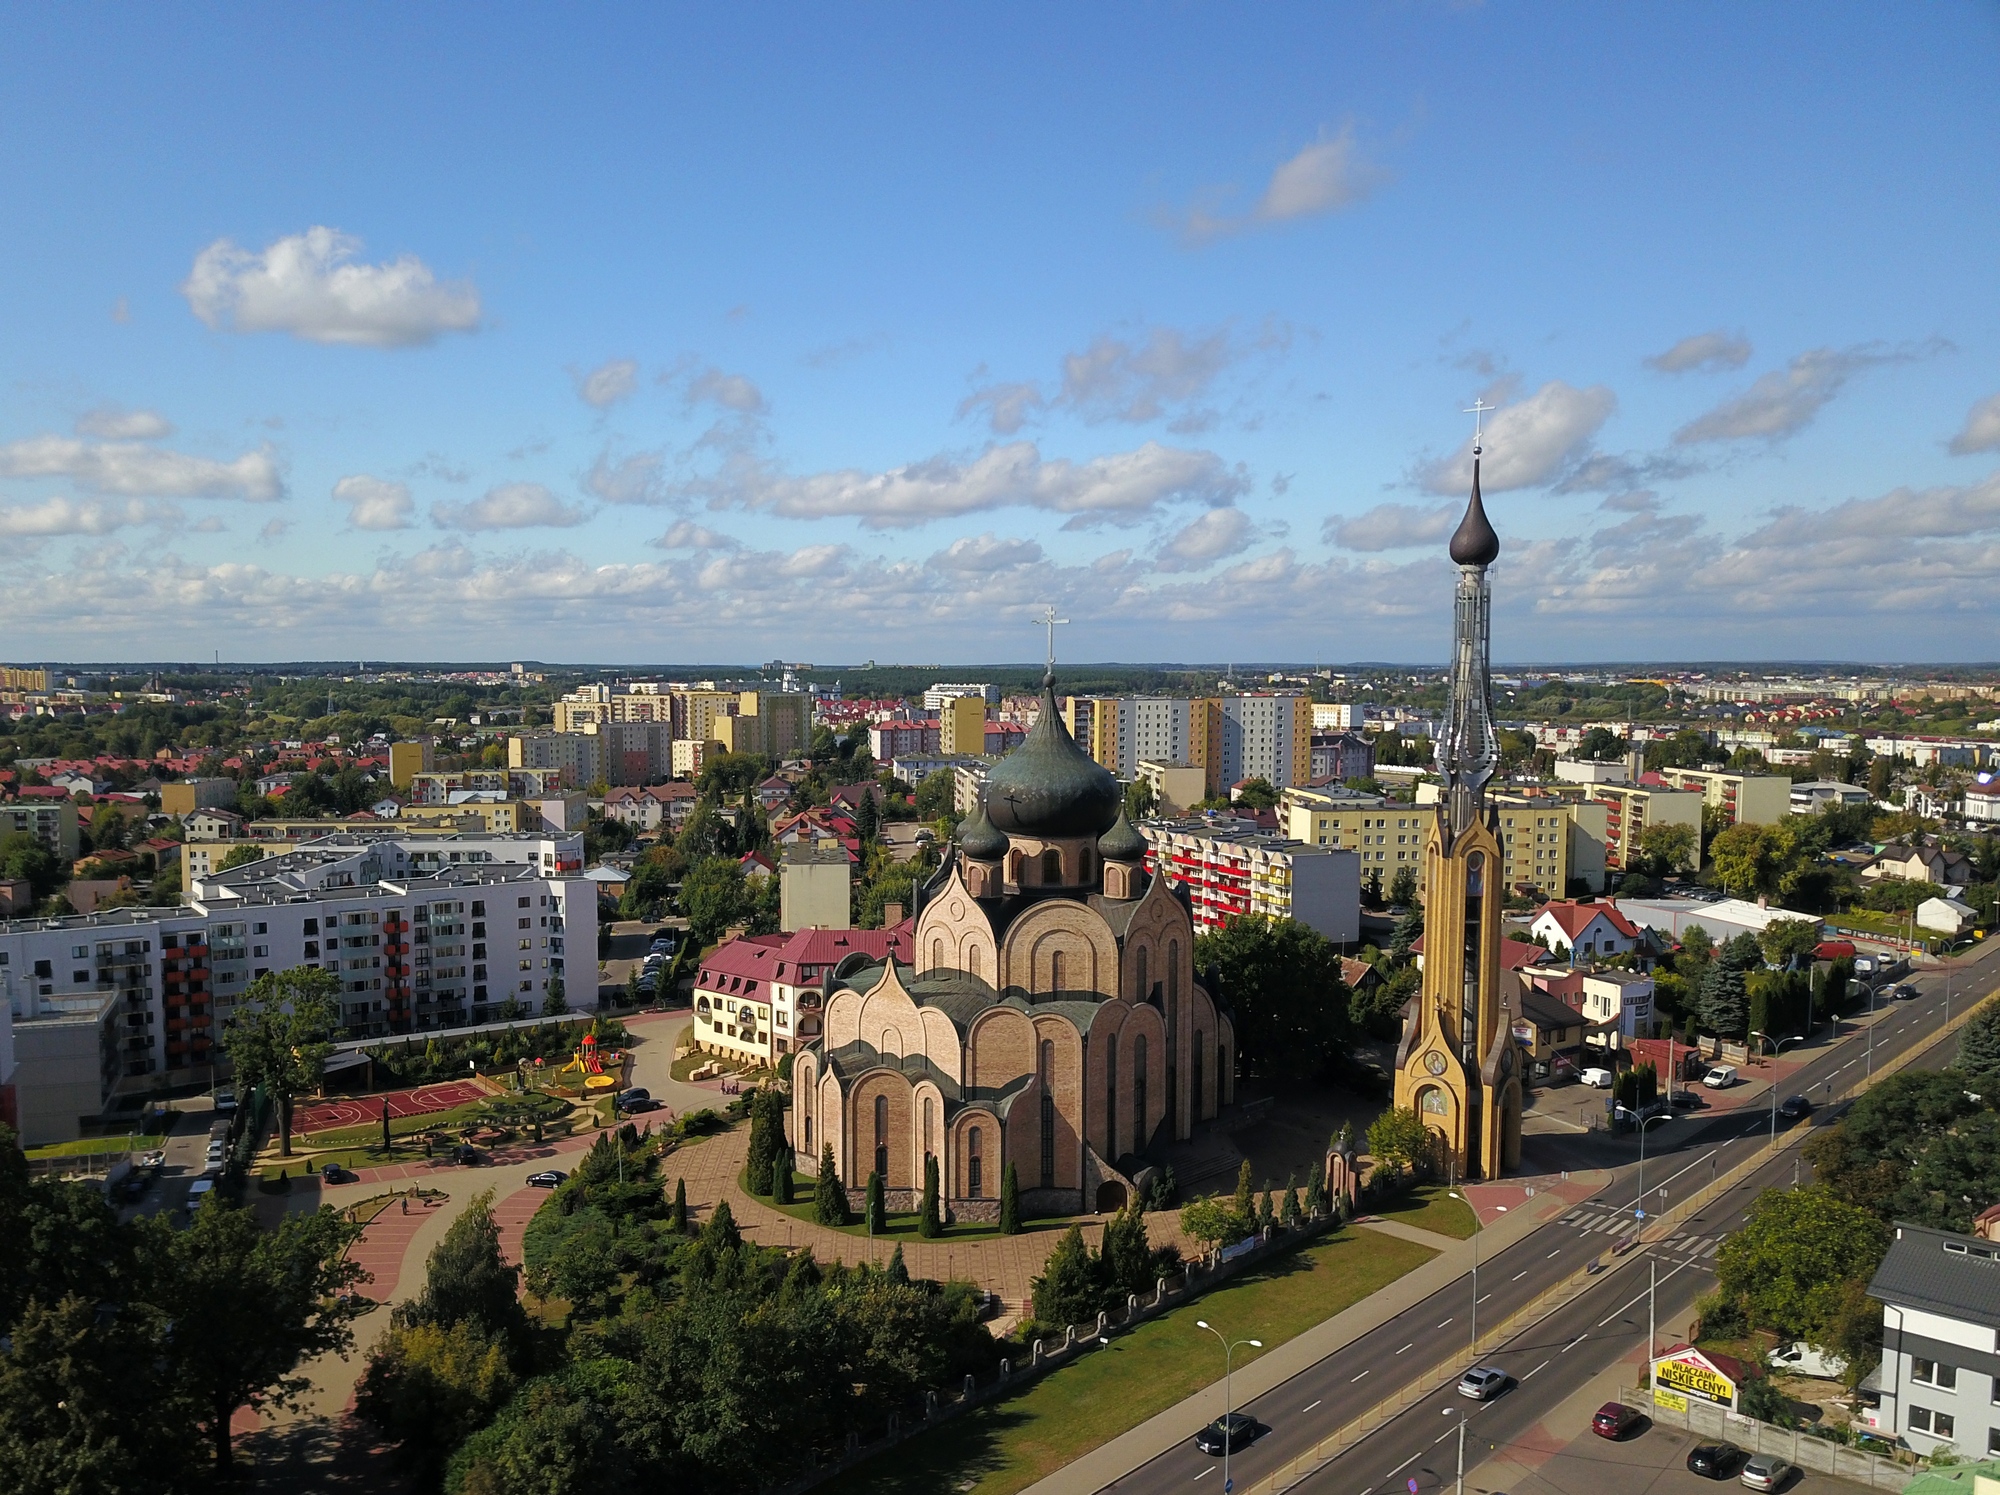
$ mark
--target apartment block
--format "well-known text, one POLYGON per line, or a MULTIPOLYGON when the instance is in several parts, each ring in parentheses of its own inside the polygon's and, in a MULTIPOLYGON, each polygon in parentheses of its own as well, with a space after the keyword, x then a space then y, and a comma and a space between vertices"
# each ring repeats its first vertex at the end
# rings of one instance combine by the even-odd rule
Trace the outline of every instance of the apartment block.
POLYGON ((803 694, 745 691, 737 694, 734 712, 713 716, 711 736, 730 752, 759 754, 776 759, 798 756, 808 748, 811 734, 811 698, 803 694))
POLYGON ((1263 778, 1278 789, 1309 783, 1311 776, 1311 704, 1303 695, 1272 693, 1198 699, 1190 703, 1188 760, 1205 768, 1210 796, 1227 793, 1230 787, 1244 779, 1263 778))
POLYGON ((1689 826, 1695 831, 1695 849, 1685 871, 1697 870, 1704 793, 1697 789, 1681 789, 1636 785, 1599 784, 1588 787, 1590 800, 1605 805, 1604 860, 1607 874, 1624 870, 1641 854, 1641 837, 1650 825, 1673 824, 1689 826))
POLYGON ((945 755, 978 755, 986 752, 987 703, 984 696, 967 694, 948 698, 939 706, 937 751, 945 755))
POLYGON ((1229 823, 1195 819, 1144 822, 1138 827, 1148 843, 1147 870, 1188 888, 1197 929, 1217 928, 1233 916, 1251 914, 1299 920, 1336 943, 1351 944, 1359 938, 1360 856, 1264 832, 1229 828, 1229 823))
POLYGON ((1151 786, 1158 812, 1163 817, 1177 817, 1184 814, 1196 803, 1206 797, 1206 775, 1200 767, 1186 762, 1165 762, 1142 759, 1138 762, 1135 778, 1151 786))
POLYGON ((65 797, 0 802, 0 834, 21 833, 33 835, 63 863, 72 863, 78 857, 80 846, 77 806, 73 800, 65 797))
POLYGON ((1433 818, 1429 811, 1361 792, 1336 788, 1312 789, 1295 786, 1283 792, 1278 811, 1289 838, 1309 845, 1356 852, 1361 864, 1361 875, 1365 880, 1377 872, 1385 889, 1400 866, 1420 867, 1423 838, 1433 818))
POLYGON ((1781 775, 1746 774, 1692 769, 1661 769, 1658 775, 1669 787, 1702 793, 1705 803, 1722 808, 1728 824, 1777 824, 1791 813, 1791 778, 1781 775))
POLYGON ((1362 730, 1366 726, 1367 707, 1357 704, 1314 703, 1311 709, 1313 730, 1320 732, 1345 732, 1362 730))
POLYGON ((740 706, 740 693, 732 691, 688 689, 673 691, 670 697, 670 721, 675 739, 702 742, 719 740, 716 722, 718 718, 732 714, 740 706))
POLYGON ((162 784, 160 790, 160 807, 163 814, 183 818, 203 808, 235 808, 239 787, 235 779, 223 777, 188 778, 162 784))
POLYGON ((560 774, 565 785, 588 788, 602 777, 602 745, 597 735, 578 732, 552 732, 542 731, 508 737, 507 745, 509 769, 553 771, 560 774))
POLYGON ((434 744, 429 738, 413 741, 393 743, 389 751, 389 768, 391 785, 398 789, 407 788, 415 774, 430 771, 434 766, 434 744))
POLYGON ((0 690, 13 691, 46 692, 49 688, 49 675, 46 669, 9 666, 0 666, 0 690))
POLYGON ((941 711, 946 701, 967 697, 976 697, 986 704, 993 705, 999 702, 998 687, 991 683, 960 683, 938 682, 927 688, 923 700, 924 710, 934 713, 941 711))
POLYGON ((851 859, 838 842, 821 844, 801 842, 783 846, 779 868, 781 913, 780 926, 785 933, 810 928, 845 930, 851 926, 851 859))
POLYGON ((566 786, 559 769, 503 769, 493 768, 415 774, 408 788, 410 805, 447 805, 454 794, 468 792, 497 793, 507 797, 530 799, 561 792, 566 786))

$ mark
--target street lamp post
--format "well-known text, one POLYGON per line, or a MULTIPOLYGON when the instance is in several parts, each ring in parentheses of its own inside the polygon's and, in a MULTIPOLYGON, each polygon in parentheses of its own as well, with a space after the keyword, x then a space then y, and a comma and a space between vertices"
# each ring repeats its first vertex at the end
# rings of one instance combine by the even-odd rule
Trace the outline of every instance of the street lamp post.
POLYGON ((1233 1412, 1232 1381, 1233 1349, 1245 1345, 1262 1348, 1261 1340, 1252 1339, 1230 1341, 1218 1330, 1204 1320, 1197 1320, 1197 1326, 1215 1335, 1225 1348, 1225 1415, 1222 1422, 1225 1483, 1223 1488, 1226 1495, 1234 1488, 1230 1472, 1230 1458, 1233 1441, 1233 1429, 1230 1419, 1233 1412))
POLYGON ((1652 1116, 1641 1118, 1639 1126, 1640 1136, 1640 1151, 1637 1195, 1635 1199, 1635 1219, 1643 1225, 1645 1214, 1643 1206, 1645 1193, 1644 1176, 1645 1148, 1647 1132, 1652 1124, 1673 1120, 1670 1114, 1656 1114, 1652 1116))
MULTIPOLYGON (((1479 1299, 1478 1282, 1478 1273, 1480 1262, 1480 1231, 1475 1209, 1475 1230, 1472 1238, 1474 1243, 1474 1257, 1472 1274, 1471 1339, 1471 1352, 1473 1359, 1477 1360, 1477 1307, 1479 1299)), ((1461 1192, 1452 1189, 1450 1196, 1468 1204, 1472 1208, 1471 1201, 1461 1192)))
POLYGON ((1804 1035, 1795 1035, 1780 1039, 1773 1039, 1769 1033, 1760 1030, 1749 1035, 1772 1044, 1773 1074, 1771 1080, 1771 1141, 1775 1144, 1777 1128, 1779 1090, 1776 1060, 1785 1044, 1804 1041, 1804 1035))

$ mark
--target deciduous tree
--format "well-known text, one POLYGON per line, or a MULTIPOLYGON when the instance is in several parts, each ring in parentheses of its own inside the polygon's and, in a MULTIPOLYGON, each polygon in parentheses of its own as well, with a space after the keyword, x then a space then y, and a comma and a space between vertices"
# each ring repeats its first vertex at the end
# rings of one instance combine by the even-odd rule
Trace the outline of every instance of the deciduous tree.
POLYGON ((282 1156, 289 1156, 292 1115, 296 1098, 319 1088, 337 1021, 338 977, 317 967, 301 966, 264 974, 252 982, 236 1012, 225 1025, 223 1042, 241 1087, 261 1087, 277 1104, 282 1156))
POLYGON ((1754 1202, 1743 1228, 1725 1239, 1716 1259, 1720 1290, 1738 1301, 1754 1325, 1821 1346, 1828 1346, 1841 1315, 1847 1284, 1867 1281, 1881 1262, 1892 1234, 1874 1214, 1843 1201, 1827 1188, 1817 1184, 1791 1190, 1768 1189, 1754 1202))
POLYGON ((1341 976, 1338 949, 1308 926, 1294 920, 1238 915, 1197 939, 1195 956, 1198 966, 1218 969, 1235 1011, 1237 1061, 1246 1073, 1284 1082, 1313 1078, 1338 1054, 1349 1035, 1349 991, 1341 976))

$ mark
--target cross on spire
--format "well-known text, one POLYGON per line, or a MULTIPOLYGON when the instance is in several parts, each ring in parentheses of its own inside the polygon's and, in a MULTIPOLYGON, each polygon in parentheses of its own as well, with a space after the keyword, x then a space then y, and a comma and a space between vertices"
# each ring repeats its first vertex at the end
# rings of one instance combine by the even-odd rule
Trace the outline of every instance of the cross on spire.
POLYGON ((1048 605, 1032 620, 1047 629, 1047 647, 1045 669, 1045 684, 1053 685, 1054 641, 1054 627, 1067 624, 1069 620, 1057 616, 1057 611, 1053 605, 1048 605))
POLYGON ((1487 404, 1482 397, 1476 398, 1474 406, 1467 408, 1464 413, 1475 413, 1475 432, 1472 453, 1475 457, 1481 456, 1483 450, 1482 437, 1483 414, 1498 407, 1487 404))

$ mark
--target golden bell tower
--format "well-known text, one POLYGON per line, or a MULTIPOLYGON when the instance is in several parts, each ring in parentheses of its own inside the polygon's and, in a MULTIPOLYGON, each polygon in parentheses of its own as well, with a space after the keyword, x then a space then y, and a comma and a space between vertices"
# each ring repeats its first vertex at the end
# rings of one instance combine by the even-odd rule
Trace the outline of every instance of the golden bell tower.
POLYGON ((1490 587, 1486 571, 1499 552, 1499 540, 1485 513, 1479 488, 1480 434, 1476 425, 1470 501, 1448 549, 1460 572, 1456 589, 1450 703, 1435 749, 1445 792, 1427 832, 1423 863, 1425 949, 1421 988, 1396 1054, 1395 1105, 1411 1108, 1439 1139, 1447 1177, 1492 1179, 1520 1165, 1522 1100, 1521 1063, 1512 1030, 1512 1007, 1502 968, 1503 860, 1494 812, 1483 793, 1499 762, 1490 688, 1490 587))

